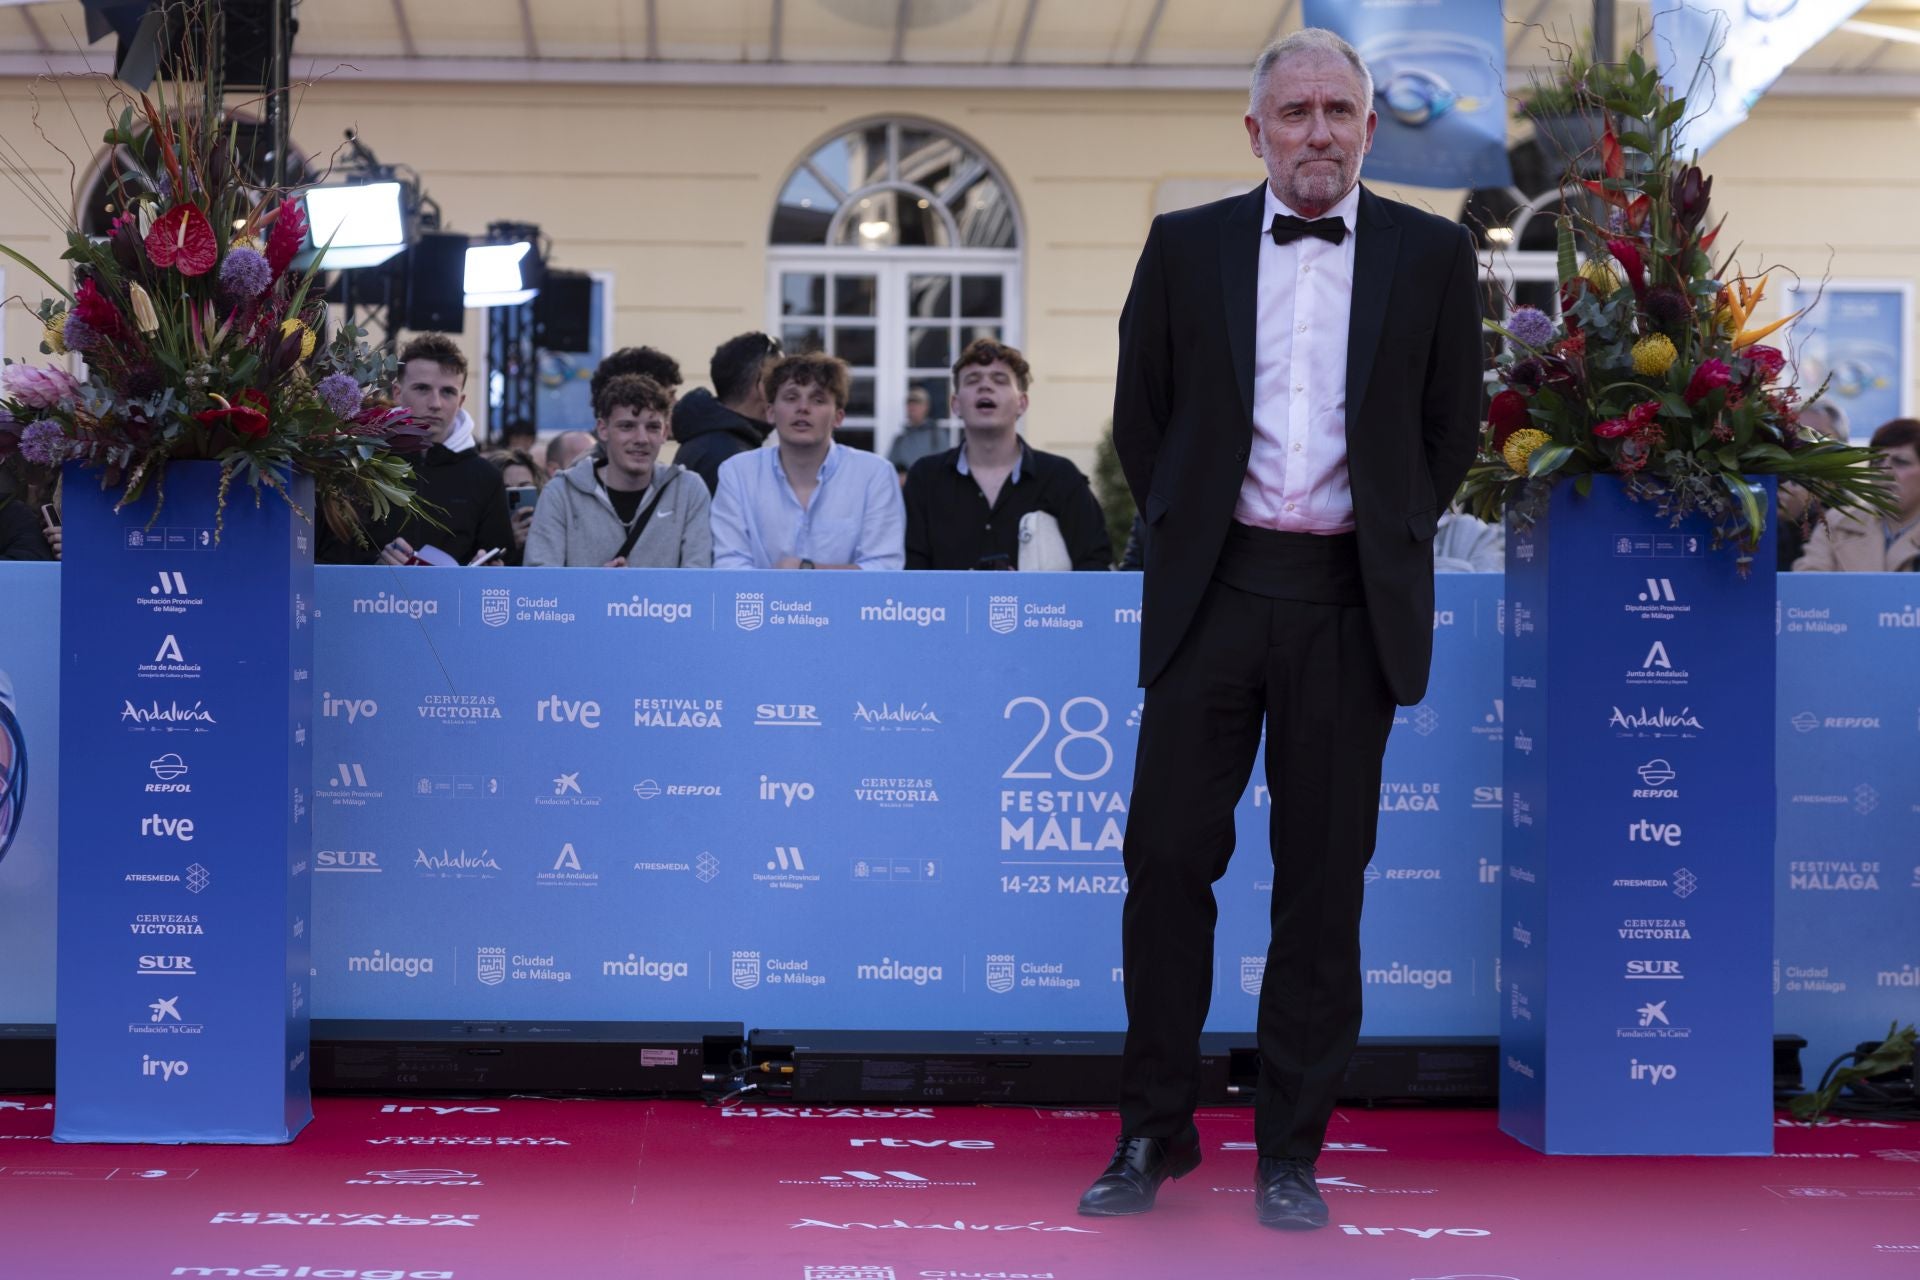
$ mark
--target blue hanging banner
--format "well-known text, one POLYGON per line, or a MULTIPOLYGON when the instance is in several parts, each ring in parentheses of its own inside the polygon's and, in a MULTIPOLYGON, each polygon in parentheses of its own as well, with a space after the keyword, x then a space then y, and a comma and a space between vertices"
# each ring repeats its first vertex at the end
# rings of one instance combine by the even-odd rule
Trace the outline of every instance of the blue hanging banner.
MULTIPOLYGON (((56 1142, 286 1142, 311 1119, 308 1092, 312 630, 312 528, 276 495, 254 498, 236 484, 217 525, 218 464, 175 463, 166 467, 164 503, 155 512, 159 479, 121 512, 94 475, 70 467, 64 483, 65 546, 60 599, 61 860, 59 865, 56 1142)), ((304 511, 314 511, 311 482, 299 476, 287 488, 304 511)))
POLYGON ((1680 155, 1697 157, 1748 117, 1749 111, 1789 66, 1863 8, 1866 0, 1821 0, 1805 3, 1788 0, 1656 0, 1652 15, 1654 44, 1662 81, 1674 96, 1688 98, 1688 113, 1677 128, 1680 155))
POLYGON ((1373 75, 1377 132, 1361 173, 1369 180, 1439 188, 1507 187, 1513 184, 1507 149, 1506 66, 1500 0, 1440 0, 1411 7, 1402 0, 1304 0, 1304 24, 1331 30, 1352 44, 1373 75))
POLYGON ((1501 1128, 1532 1147, 1555 1154, 1770 1154, 1773 1015, 1768 921, 1773 911, 1774 780, 1773 529, 1742 573, 1731 550, 1712 548, 1704 519, 1671 524, 1646 502, 1630 502, 1616 479, 1598 476, 1587 499, 1558 484, 1541 519, 1529 525, 1508 516, 1504 893, 1501 923, 1501 1128))

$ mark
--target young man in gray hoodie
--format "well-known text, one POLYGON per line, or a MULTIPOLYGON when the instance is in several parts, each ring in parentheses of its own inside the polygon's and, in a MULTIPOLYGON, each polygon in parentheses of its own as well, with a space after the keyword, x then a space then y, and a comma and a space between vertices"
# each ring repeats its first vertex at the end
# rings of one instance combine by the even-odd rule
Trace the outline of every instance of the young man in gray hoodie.
POLYGON ((553 478, 541 493, 522 560, 526 566, 709 567, 712 560, 708 489, 697 475, 678 466, 659 464, 658 453, 666 438, 673 403, 666 389, 647 375, 628 374, 611 378, 596 398, 596 432, 605 458, 588 453, 553 478))

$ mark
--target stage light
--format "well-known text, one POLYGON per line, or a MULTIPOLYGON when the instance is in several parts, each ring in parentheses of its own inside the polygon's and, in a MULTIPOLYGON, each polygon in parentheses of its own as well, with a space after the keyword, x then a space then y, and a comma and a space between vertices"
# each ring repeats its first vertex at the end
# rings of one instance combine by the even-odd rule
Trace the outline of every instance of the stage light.
POLYGON ((465 261, 465 306, 470 308, 520 305, 534 298, 538 291, 536 279, 537 258, 530 259, 534 246, 531 240, 518 240, 513 242, 472 245, 467 250, 465 261))
POLYGON ((1510 246, 1515 241, 1515 234, 1512 228, 1507 226, 1493 226, 1486 229, 1486 239, 1491 244, 1503 246, 1510 246))
POLYGON ((396 180, 311 188, 304 197, 309 221, 309 243, 296 260, 297 265, 308 266, 325 251, 322 265, 326 270, 349 270, 379 266, 407 247, 403 185, 396 180))

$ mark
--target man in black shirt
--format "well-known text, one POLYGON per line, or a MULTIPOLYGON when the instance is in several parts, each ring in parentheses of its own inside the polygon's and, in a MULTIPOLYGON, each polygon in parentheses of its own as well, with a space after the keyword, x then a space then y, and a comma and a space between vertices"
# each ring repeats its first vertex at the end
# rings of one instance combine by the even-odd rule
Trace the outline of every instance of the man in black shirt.
POLYGON ((466 358, 451 338, 430 332, 413 338, 401 351, 394 395, 396 406, 409 410, 415 423, 426 430, 431 447, 411 461, 416 494, 431 517, 431 522, 396 512, 364 525, 364 544, 334 538, 330 525, 322 521, 315 557, 323 563, 403 565, 415 560, 416 549, 432 545, 463 566, 484 550, 503 552, 503 563, 518 559, 500 472, 474 449, 451 450, 445 446, 465 399, 466 358))
MULTIPOLYGON (((1041 526, 1056 525, 1073 570, 1108 570, 1113 559, 1103 517, 1085 477, 1069 459, 1030 448, 1016 432, 1028 405, 1029 365, 1018 350, 985 337, 968 344, 954 367, 952 411, 963 423, 963 441, 958 447, 920 459, 909 470, 903 494, 907 510, 906 565, 908 569, 1018 569, 1023 518, 1038 513, 1041 526)), ((1031 535, 1046 540, 1049 531, 1041 528, 1031 535)))
POLYGON ((675 403, 672 410, 672 436, 679 443, 674 462, 698 475, 706 484, 710 494, 717 489, 719 466, 733 455, 762 446, 772 428, 767 420, 768 404, 763 387, 763 374, 781 354, 780 343, 768 335, 757 331, 736 335, 716 349, 709 364, 713 390, 696 389, 675 403))

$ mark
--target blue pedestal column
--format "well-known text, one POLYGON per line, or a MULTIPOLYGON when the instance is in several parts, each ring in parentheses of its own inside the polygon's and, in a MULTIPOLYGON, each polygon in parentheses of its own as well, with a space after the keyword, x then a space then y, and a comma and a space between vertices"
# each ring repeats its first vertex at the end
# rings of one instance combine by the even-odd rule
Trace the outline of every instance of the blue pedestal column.
MULTIPOLYGON (((64 487, 65 546, 61 600, 61 769, 58 940, 56 1142, 288 1142, 311 1118, 308 1089, 311 716, 313 529, 277 496, 233 486, 216 543, 217 464, 177 463, 169 467, 159 515, 154 489, 118 514, 94 474, 69 468, 64 487)), ((302 477, 290 489, 303 510, 313 512, 312 484, 302 477)))
POLYGON ((1632 503, 1614 481, 1597 478, 1587 499, 1556 485, 1546 515, 1528 528, 1508 514, 1505 622, 1505 822, 1501 955, 1501 1127, 1526 1144, 1551 1153, 1766 1154, 1772 1145, 1771 958, 1774 824, 1775 556, 1772 527, 1743 579, 1729 550, 1714 550, 1703 521, 1670 526, 1649 503, 1632 503))

